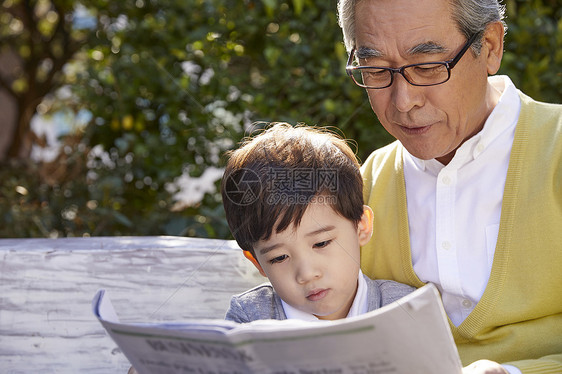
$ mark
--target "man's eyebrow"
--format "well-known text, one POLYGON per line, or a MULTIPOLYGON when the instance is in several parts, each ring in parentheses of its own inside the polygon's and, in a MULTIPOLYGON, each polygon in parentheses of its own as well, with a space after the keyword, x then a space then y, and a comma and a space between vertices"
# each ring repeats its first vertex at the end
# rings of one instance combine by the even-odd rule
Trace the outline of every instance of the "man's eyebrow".
POLYGON ((358 49, 357 47, 355 54, 357 58, 365 59, 371 57, 382 57, 383 53, 380 51, 374 48, 363 47, 359 47, 358 49))
MULTIPOLYGON (((406 52, 408 55, 431 54, 436 54, 443 53, 448 51, 448 49, 441 45, 435 42, 430 41, 428 42, 421 43, 411 48, 406 52)), ((376 57, 375 58, 383 57, 385 53, 375 48, 366 47, 362 46, 357 48, 355 53, 357 58, 363 59, 376 57)))
POLYGON ((441 45, 435 42, 429 41, 430 42, 421 43, 411 48, 406 53, 410 55, 427 54, 436 54, 443 53, 448 51, 448 49, 441 45))

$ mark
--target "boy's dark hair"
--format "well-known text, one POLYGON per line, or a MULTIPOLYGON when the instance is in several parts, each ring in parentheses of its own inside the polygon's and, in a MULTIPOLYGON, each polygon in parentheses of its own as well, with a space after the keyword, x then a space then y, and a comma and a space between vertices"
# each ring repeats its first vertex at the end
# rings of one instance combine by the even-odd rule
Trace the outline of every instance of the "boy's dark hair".
POLYGON ((298 226, 310 202, 314 199, 331 203, 334 210, 357 225, 363 213, 363 182, 356 157, 344 139, 329 131, 305 126, 294 127, 279 122, 252 139, 245 140, 239 149, 231 152, 221 184, 221 192, 228 225, 239 246, 255 255, 253 247, 257 241, 269 239, 274 230, 281 233, 292 224, 298 226))

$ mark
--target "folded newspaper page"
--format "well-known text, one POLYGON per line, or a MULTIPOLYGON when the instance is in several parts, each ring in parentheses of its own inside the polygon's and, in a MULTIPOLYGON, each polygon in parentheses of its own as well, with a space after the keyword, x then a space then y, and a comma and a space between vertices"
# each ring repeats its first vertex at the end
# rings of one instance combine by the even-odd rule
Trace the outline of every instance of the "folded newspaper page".
POLYGON ((220 320, 196 320, 174 323, 146 324, 121 324, 104 290, 98 291, 92 303, 94 313, 139 374, 244 374, 248 373, 283 374, 337 374, 442 373, 453 374, 462 372, 461 364, 437 290, 434 285, 427 285, 399 300, 382 308, 357 317, 332 321, 307 322, 294 320, 277 321, 268 320, 242 324, 220 320))

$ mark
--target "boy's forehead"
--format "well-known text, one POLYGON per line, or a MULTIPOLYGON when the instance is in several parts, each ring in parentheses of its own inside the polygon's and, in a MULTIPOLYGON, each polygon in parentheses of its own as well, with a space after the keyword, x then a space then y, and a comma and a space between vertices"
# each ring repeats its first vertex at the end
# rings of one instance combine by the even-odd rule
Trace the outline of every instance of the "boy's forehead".
POLYGON ((334 217, 339 217, 345 219, 339 215, 332 205, 324 203, 311 202, 307 207, 302 218, 296 225, 294 221, 283 230, 277 231, 278 224, 276 224, 270 237, 257 242, 255 246, 256 253, 264 254, 270 251, 284 246, 288 246, 297 240, 305 240, 308 238, 313 238, 324 233, 337 229, 337 221, 334 220, 334 217))

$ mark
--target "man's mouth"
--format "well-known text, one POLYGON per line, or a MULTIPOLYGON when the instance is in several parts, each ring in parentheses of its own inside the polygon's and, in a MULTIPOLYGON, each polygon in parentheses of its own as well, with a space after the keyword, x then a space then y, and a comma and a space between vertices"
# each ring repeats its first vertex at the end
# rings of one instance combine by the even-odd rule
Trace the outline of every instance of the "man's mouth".
POLYGON ((399 125, 401 130, 405 133, 409 135, 421 135, 426 133, 430 130, 433 125, 419 126, 414 125, 412 126, 399 125))

